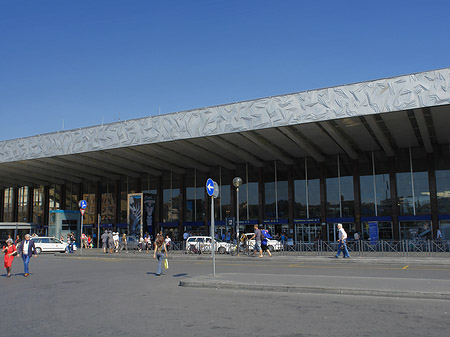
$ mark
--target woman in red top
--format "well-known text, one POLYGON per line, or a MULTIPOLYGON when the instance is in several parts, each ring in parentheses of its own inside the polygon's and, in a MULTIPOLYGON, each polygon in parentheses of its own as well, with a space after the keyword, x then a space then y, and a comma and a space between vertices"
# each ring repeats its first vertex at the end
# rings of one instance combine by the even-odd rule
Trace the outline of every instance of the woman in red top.
POLYGON ((6 268, 7 272, 7 277, 11 277, 11 268, 13 260, 15 255, 17 255, 17 251, 12 239, 8 239, 6 242, 7 246, 5 247, 4 245, 3 249, 4 255, 5 253, 4 260, 4 267, 6 268))

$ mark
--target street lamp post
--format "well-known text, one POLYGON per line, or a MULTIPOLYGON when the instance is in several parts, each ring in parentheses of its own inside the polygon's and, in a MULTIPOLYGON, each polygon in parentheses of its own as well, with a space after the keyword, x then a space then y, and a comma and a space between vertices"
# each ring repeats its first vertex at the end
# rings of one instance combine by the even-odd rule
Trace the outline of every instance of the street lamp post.
POLYGON ((235 177, 233 180, 233 184, 236 188, 236 206, 237 204, 236 213, 236 223, 237 241, 237 245, 238 249, 237 250, 237 254, 239 255, 240 242, 239 229, 239 188, 242 184, 242 179, 239 177, 235 177))

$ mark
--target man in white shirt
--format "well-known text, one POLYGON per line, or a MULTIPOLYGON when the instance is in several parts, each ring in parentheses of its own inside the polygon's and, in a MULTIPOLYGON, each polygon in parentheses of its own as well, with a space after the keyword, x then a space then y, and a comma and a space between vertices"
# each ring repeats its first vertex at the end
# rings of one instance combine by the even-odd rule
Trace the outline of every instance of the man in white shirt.
POLYGON ((22 241, 19 245, 17 250, 22 256, 24 264, 24 276, 27 277, 29 276, 29 267, 28 267, 31 256, 37 256, 37 252, 36 251, 34 242, 31 238, 29 234, 26 234, 25 237, 24 241, 22 241))
POLYGON ((347 234, 343 228, 342 224, 340 222, 338 225, 339 236, 338 243, 338 249, 336 257, 337 259, 340 255, 342 249, 343 251, 343 257, 346 258, 350 258, 350 256, 348 252, 346 244, 347 238, 347 234))

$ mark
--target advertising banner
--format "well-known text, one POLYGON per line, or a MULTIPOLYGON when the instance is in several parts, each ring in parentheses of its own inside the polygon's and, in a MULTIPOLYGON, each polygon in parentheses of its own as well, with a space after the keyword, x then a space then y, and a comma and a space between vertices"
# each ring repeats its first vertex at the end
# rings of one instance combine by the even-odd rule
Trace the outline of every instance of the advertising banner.
POLYGON ((154 211, 156 203, 156 194, 144 193, 143 196, 144 200, 143 205, 144 203, 144 225, 145 229, 149 234, 154 235, 153 218, 154 220, 154 211))
POLYGON ((131 236, 138 237, 143 236, 143 223, 142 219, 143 199, 143 193, 137 193, 135 194, 128 194, 128 216, 127 214, 128 221, 128 235, 131 236))
POLYGON ((375 244, 378 242, 379 238, 378 226, 378 222, 369 222, 369 235, 371 244, 375 244))

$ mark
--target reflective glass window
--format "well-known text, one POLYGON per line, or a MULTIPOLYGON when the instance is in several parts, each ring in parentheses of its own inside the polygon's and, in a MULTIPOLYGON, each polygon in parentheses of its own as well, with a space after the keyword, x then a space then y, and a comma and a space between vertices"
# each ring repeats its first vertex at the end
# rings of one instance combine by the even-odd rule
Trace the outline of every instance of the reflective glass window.
POLYGON ((39 187, 34 188, 33 193, 33 218, 32 223, 42 225, 43 223, 43 210, 44 190, 44 186, 40 185, 39 187))
POLYGON ((116 186, 115 181, 111 181, 108 179, 104 179, 102 182, 101 208, 101 223, 106 224, 115 223, 116 213, 116 186))
POLYGON ((436 170, 436 184, 437 192, 438 212, 441 214, 450 214, 450 170, 436 170))
POLYGON ((96 193, 97 183, 89 181, 83 181, 83 194, 82 198, 87 202, 87 207, 85 211, 84 220, 86 224, 97 224, 98 221, 97 216, 97 206, 96 193))
POLYGON ((177 174, 171 173, 163 175, 163 222, 175 222, 179 220, 179 218, 181 207, 180 178, 177 174))
POLYGON ((13 188, 6 188, 4 191, 4 221, 7 222, 13 222, 13 188))
POLYGON ((28 190, 29 192, 28 186, 23 186, 18 189, 18 221, 21 222, 28 222, 28 190))

